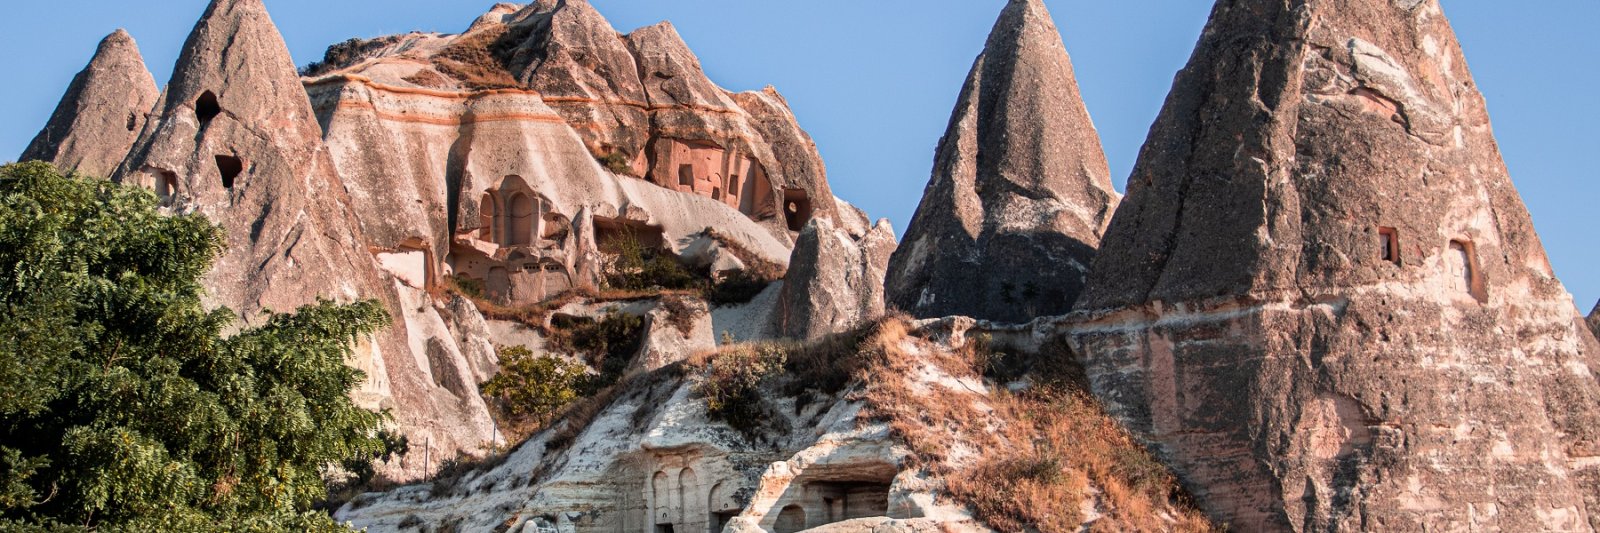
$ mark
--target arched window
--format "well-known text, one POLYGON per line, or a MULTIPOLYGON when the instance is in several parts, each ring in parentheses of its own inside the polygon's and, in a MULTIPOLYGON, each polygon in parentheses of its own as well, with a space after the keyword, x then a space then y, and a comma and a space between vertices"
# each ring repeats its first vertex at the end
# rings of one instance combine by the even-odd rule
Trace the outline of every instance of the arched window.
POLYGON ((532 238, 534 222, 537 211, 535 202, 531 196, 525 193, 519 192, 511 194, 506 207, 508 212, 506 232, 509 238, 506 244, 510 246, 523 246, 532 244, 532 238))
POLYGON ((497 213, 494 196, 490 193, 486 193, 482 195, 480 202, 479 239, 486 242, 495 242, 495 234, 494 227, 496 223, 496 213, 497 213))

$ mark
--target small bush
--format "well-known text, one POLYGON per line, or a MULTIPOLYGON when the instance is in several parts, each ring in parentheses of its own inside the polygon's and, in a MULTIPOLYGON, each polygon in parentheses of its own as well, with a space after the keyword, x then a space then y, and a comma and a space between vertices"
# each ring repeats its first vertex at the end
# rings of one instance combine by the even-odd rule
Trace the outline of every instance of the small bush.
POLYGON ((618 151, 613 151, 597 159, 606 169, 615 174, 628 174, 631 170, 631 166, 627 156, 618 151))
POLYGON ((448 278, 448 282, 453 289, 458 293, 471 299, 478 300, 487 300, 485 289, 482 281, 462 275, 456 275, 448 278))
POLYGON ((625 291, 676 290, 697 289, 704 285, 703 280, 690 272, 680 264, 670 254, 645 247, 632 231, 623 231, 606 243, 609 247, 618 251, 617 255, 604 271, 604 283, 608 289, 625 291))
POLYGON ((761 278, 743 270, 733 272, 714 283, 706 293, 706 298, 709 303, 720 306, 747 304, 768 287, 774 281, 761 278))
POLYGON ((694 383, 694 390, 704 398, 709 417, 723 422, 746 435, 756 434, 774 419, 769 414, 771 410, 764 399, 762 389, 782 374, 787 355, 781 346, 769 344, 731 346, 712 358, 694 383))
POLYGON ((587 383, 581 393, 588 395, 617 382, 643 343, 645 323, 642 317, 612 311, 600 320, 558 316, 553 322, 547 343, 551 350, 583 358, 599 371, 599 376, 587 383))
POLYGON ((582 364, 546 355, 536 356, 525 346, 499 348, 501 369, 493 378, 481 385, 481 391, 511 419, 527 419, 542 421, 557 410, 578 399, 582 390, 589 386, 590 377, 587 368, 582 364))

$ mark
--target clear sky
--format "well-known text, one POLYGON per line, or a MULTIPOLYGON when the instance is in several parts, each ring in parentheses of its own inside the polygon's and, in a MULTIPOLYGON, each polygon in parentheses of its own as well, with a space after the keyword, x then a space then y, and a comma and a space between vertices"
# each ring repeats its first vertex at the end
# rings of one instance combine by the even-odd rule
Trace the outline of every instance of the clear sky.
MULTIPOLYGON (((670 19, 702 61, 711 78, 732 91, 776 85, 821 148, 835 193, 904 231, 929 176, 934 147, 943 132, 963 80, 1003 4, 1004 0, 815 0, 802 2, 762 0, 591 0, 621 32, 670 19)), ((1600 240, 1593 237, 1600 208, 1600 130, 1600 44, 1592 30, 1600 18, 1600 0, 1540 0, 1536 2, 1444 0, 1481 89, 1486 94, 1501 148, 1558 273, 1586 313, 1600 295, 1600 240)), ((1065 39, 1120 189, 1177 70, 1188 58, 1212 4, 1204 0, 1047 0, 1065 39)), ((88 61, 101 37, 122 26, 136 37, 158 82, 166 83, 185 37, 204 8, 206 0, 12 0, 0 22, 0 68, 8 78, 0 90, 0 160, 15 158, 43 125, 73 75, 88 61)), ((265 0, 300 65, 319 58, 327 45, 355 36, 368 37, 414 30, 458 32, 493 4, 489 1, 437 0, 265 0)))

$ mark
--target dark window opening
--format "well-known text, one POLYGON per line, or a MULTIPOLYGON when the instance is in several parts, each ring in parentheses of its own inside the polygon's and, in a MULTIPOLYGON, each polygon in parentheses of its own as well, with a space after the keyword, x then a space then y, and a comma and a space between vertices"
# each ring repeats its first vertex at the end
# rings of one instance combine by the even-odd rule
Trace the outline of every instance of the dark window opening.
POLYGON ((721 187, 714 187, 712 193, 712 199, 719 201, 723 200, 723 193, 721 187))
POLYGON ((719 533, 726 530, 727 526, 731 523, 732 519, 738 516, 741 513, 738 511, 713 512, 713 522, 714 526, 712 530, 715 533, 719 533))
POLYGON ((1398 232, 1395 228, 1389 227, 1379 227, 1380 245, 1380 251, 1381 259, 1388 261, 1396 265, 1401 265, 1401 252, 1398 232))
POLYGON ((219 155, 215 157, 215 161, 220 173, 223 185, 226 189, 232 189, 236 178, 243 172, 244 168, 243 161, 236 157, 230 156, 219 155))
POLYGON ((674 526, 671 524, 659 524, 655 526, 655 533, 674 533, 674 526))
POLYGON ((804 189, 787 189, 784 193, 783 211, 788 227, 791 231, 801 231, 812 217, 813 211, 812 203, 804 189))
POLYGON ((136 130, 137 124, 137 119, 138 117, 137 112, 130 112, 128 117, 126 126, 128 131, 132 132, 136 130))
POLYGON ((678 173, 679 175, 679 185, 683 187, 693 187, 694 183, 694 174, 692 165, 680 165, 678 173))
POLYGON ((197 100, 195 106, 195 111, 203 129, 208 126, 212 119, 221 114, 222 109, 215 94, 210 91, 205 91, 197 100))

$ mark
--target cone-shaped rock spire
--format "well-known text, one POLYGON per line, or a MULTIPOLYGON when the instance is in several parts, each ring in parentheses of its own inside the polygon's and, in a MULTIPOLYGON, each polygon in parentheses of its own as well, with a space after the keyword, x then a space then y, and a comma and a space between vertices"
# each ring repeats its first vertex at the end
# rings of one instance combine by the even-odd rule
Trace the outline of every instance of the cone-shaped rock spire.
POLYGON ((1188 66, 1181 72, 1130 179, 1127 198, 1111 223, 1082 301, 1078 339, 1093 386, 1110 410, 1157 446, 1214 518, 1247 531, 1465 530, 1508 529, 1586 531, 1600 524, 1600 395, 1595 342, 1572 317, 1573 303, 1552 273, 1530 220, 1500 158, 1483 102, 1438 0, 1220 0, 1188 66))
POLYGON ((1040 0, 1013 0, 1004 9, 958 100, 949 128, 938 148, 931 181, 889 269, 886 292, 891 305, 919 317, 962 315, 1007 322, 1024 322, 1035 317, 1065 313, 1079 293, 1106 223, 1118 202, 1098 136, 1080 96, 1070 59, 1049 13, 1040 0))
POLYGON ((102 40, 95 55, 86 68, 75 77, 47 125, 33 140, 19 159, 26 161, 37 160, 51 162, 66 170, 74 170, 98 177, 109 177, 137 139, 160 93, 133 38, 120 28, 102 40))
POLYGON ((493 426, 466 363, 440 339, 450 334, 420 322, 439 320, 430 307, 407 299, 399 284, 381 275, 324 143, 306 92, 285 44, 260 0, 214 0, 191 33, 155 116, 119 170, 117 181, 153 187, 177 211, 200 211, 225 228, 229 237, 228 250, 205 279, 213 302, 238 311, 247 322, 261 318, 260 310, 289 311, 323 298, 335 300, 381 299, 396 322, 358 350, 351 364, 367 371, 369 379, 355 395, 364 406, 392 408, 398 425, 413 441, 427 440, 434 450, 471 450, 494 438, 493 426))

